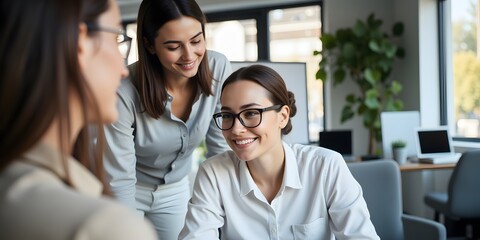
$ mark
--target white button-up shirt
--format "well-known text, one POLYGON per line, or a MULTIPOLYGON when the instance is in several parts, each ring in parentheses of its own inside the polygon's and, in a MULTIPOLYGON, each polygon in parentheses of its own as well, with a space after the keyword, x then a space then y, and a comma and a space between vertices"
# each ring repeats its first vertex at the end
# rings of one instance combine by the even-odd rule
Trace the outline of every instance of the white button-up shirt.
POLYGON ((199 168, 196 179, 192 198, 190 202, 185 225, 180 235, 180 239, 218 239, 220 230, 222 239, 336 239, 379 239, 373 225, 363 196, 361 187, 352 176, 340 154, 330 150, 314 146, 290 145, 284 143, 285 157, 285 169, 282 186, 270 205, 253 180, 244 161, 239 160, 233 152, 229 151, 206 160, 199 168))

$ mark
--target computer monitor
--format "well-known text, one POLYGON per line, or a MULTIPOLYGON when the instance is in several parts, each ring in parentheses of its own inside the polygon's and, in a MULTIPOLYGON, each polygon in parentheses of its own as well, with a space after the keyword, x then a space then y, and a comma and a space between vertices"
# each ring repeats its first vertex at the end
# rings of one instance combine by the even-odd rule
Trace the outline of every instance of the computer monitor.
POLYGON ((333 150, 342 154, 345 160, 349 160, 353 159, 353 155, 352 132, 351 130, 330 130, 326 131, 321 131, 319 134, 319 146, 333 150))

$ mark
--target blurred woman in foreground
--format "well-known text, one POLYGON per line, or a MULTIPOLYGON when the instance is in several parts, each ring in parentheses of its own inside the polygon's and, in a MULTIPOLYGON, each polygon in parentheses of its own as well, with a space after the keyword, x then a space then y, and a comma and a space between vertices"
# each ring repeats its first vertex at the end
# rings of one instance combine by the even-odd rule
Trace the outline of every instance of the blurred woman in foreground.
POLYGON ((102 190, 107 192, 101 181, 103 177, 102 154, 103 137, 102 124, 117 120, 116 93, 121 78, 129 75, 117 44, 126 44, 121 27, 119 9, 115 0, 17 0, 0 2, 0 66, 0 137, 0 239, 156 239, 155 234, 151 226, 124 207, 102 196, 102 190), (85 127, 89 123, 96 124, 99 134, 95 150, 89 143, 90 136, 85 127), (78 160, 73 157, 73 151, 78 160))

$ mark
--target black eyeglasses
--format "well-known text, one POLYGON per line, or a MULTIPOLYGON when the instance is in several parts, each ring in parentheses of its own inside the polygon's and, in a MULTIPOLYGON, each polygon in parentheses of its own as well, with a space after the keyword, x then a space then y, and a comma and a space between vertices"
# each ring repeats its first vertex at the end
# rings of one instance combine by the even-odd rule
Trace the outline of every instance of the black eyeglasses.
POLYGON ((236 114, 229 112, 223 112, 215 113, 213 116, 217 127, 222 130, 227 130, 231 129, 234 125, 236 117, 238 118, 241 124, 245 127, 250 128, 254 128, 260 125, 262 121, 262 113, 266 111, 274 110, 278 110, 284 105, 276 105, 269 107, 261 109, 262 108, 255 108, 247 109, 243 110, 236 114))
POLYGON ((121 54, 124 59, 127 59, 130 51, 131 46, 132 38, 127 35, 122 29, 116 29, 104 27, 102 27, 92 24, 87 24, 87 27, 88 31, 100 31, 105 32, 112 33, 117 35, 117 40, 118 48, 121 54))

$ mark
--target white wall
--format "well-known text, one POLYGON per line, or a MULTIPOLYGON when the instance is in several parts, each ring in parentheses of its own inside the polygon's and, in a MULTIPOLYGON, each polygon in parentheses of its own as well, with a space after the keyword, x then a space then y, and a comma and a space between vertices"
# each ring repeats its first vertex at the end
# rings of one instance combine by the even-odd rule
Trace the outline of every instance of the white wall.
MULTIPOLYGON (((401 82, 404 88, 401 97, 405 104, 405 110, 421 110, 421 125, 436 125, 439 121, 438 69, 437 18, 437 9, 436 0, 324 0, 324 32, 333 32, 340 28, 352 25, 358 19, 364 19, 372 12, 384 21, 384 30, 390 32, 391 26, 398 21, 403 21, 406 30, 400 40, 406 51, 406 57, 396 62, 395 69, 392 74, 392 78, 401 82)), ((335 128, 354 128, 354 154, 359 155, 367 153, 368 133, 363 126, 362 119, 358 117, 342 125, 339 121, 344 100, 347 93, 357 89, 353 82, 332 88, 328 86, 332 91, 328 96, 326 108, 328 127, 335 128)))

